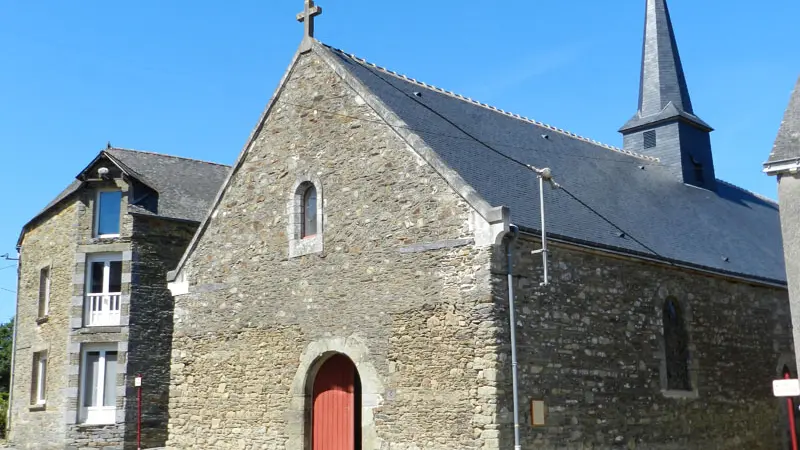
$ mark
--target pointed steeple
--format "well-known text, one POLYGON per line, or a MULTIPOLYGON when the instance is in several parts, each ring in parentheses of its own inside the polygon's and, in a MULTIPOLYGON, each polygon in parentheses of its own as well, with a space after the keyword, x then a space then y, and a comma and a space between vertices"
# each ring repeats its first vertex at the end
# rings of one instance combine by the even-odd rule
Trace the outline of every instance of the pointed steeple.
POLYGON ((624 149, 658 157, 685 183, 713 190, 716 186, 710 144, 711 127, 695 115, 678 49, 670 15, 666 0, 646 0, 646 10, 640 79, 639 102, 637 113, 619 131, 624 135, 624 149))
POLYGON ((798 78, 796 85, 792 94, 777 136, 774 146, 767 163, 768 168, 773 165, 779 165, 788 161, 796 162, 800 162, 800 78, 798 78))

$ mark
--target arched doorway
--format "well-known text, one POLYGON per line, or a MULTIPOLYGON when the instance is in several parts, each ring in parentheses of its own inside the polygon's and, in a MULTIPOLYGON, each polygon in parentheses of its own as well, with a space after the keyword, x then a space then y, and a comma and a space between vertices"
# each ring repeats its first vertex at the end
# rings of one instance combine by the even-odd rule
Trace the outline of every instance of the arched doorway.
POLYGON ((312 450, 361 450, 361 382, 356 367, 346 355, 337 354, 325 360, 316 375, 313 386, 312 409, 312 450))

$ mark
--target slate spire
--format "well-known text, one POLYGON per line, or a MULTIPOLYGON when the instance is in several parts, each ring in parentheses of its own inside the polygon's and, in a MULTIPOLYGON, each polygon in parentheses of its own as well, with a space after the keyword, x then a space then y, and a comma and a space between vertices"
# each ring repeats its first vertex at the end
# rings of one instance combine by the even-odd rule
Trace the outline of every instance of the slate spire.
POLYGON ((646 9, 640 80, 638 112, 620 130, 624 137, 625 150, 656 156, 685 183, 713 190, 715 182, 709 135, 713 128, 695 115, 677 45, 674 30, 666 0, 646 0, 646 9))
POLYGON ((664 0, 653 0, 647 2, 647 7, 643 48, 639 102, 639 111, 643 117, 659 113, 671 102, 679 110, 693 113, 691 102, 668 8, 664 0))
POLYGON ((796 85, 792 94, 782 122, 772 151, 769 158, 768 163, 769 164, 800 160, 800 78, 798 78, 796 85))

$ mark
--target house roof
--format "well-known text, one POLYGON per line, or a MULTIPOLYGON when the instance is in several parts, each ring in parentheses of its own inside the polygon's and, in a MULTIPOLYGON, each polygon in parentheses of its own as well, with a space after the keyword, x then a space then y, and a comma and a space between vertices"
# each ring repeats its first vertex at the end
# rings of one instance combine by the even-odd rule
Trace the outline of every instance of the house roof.
POLYGON ((544 189, 548 234, 564 240, 754 280, 785 284, 785 272, 777 203, 720 180, 716 193, 680 183, 657 159, 623 151, 529 119, 505 112, 376 66, 354 56, 322 45, 314 47, 350 77, 354 88, 378 99, 387 109, 379 115, 394 114, 420 139, 416 146, 426 146, 491 205, 509 207, 512 222, 523 229, 535 232, 541 230, 537 175, 524 165, 549 167, 563 189, 544 189))
POLYGON ((133 206, 131 212, 167 218, 198 222, 202 221, 206 212, 220 187, 225 180, 230 170, 229 166, 186 158, 141 151, 114 148, 104 151, 119 163, 124 171, 158 192, 158 204, 157 213, 133 206))
POLYGON ((767 163, 776 163, 800 159, 800 79, 799 77, 797 83, 791 96, 789 104, 787 108, 777 137, 767 163))
POLYGON ((180 157, 149 152, 116 148, 110 148, 103 151, 94 159, 92 164, 81 172, 69 185, 23 227, 17 245, 22 243, 22 238, 27 229, 47 212, 79 190, 84 184, 81 177, 95 161, 107 157, 128 175, 157 192, 158 196, 157 210, 152 211, 136 205, 129 205, 129 212, 176 220, 200 222, 218 190, 229 173, 230 166, 180 157))

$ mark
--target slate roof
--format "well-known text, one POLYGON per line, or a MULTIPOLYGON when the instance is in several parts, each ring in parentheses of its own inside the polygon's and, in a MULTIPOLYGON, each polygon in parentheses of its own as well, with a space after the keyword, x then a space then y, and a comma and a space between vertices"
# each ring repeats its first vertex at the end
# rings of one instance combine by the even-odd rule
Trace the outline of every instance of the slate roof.
POLYGON ((619 150, 519 116, 513 115, 383 69, 341 51, 319 46, 413 130, 448 167, 454 170, 491 205, 509 207, 512 222, 524 230, 536 232, 540 229, 537 177, 532 171, 513 160, 538 167, 549 167, 564 190, 545 190, 548 234, 559 239, 757 280, 785 285, 785 272, 777 204, 743 189, 720 181, 716 193, 681 183, 656 159, 619 150))
MULTIPOLYGON (((227 177, 231 167, 220 164, 149 152, 125 149, 111 148, 101 152, 98 158, 107 155, 127 173, 157 192, 158 196, 157 210, 153 212, 134 205, 129 206, 129 212, 157 217, 194 222, 202 221, 217 192, 227 177)), ((79 178, 83 172, 23 227, 18 243, 19 245, 27 228, 49 210, 79 190, 85 184, 79 178)))
POLYGON ((800 79, 799 77, 797 83, 791 96, 789 104, 787 108, 777 137, 772 151, 768 159, 768 163, 774 163, 789 160, 800 159, 800 79))
POLYGON ((122 165, 125 171, 157 191, 159 195, 157 212, 155 213, 137 207, 131 212, 174 219, 201 222, 230 170, 229 166, 186 158, 148 152, 115 148, 105 151, 113 158, 122 165))

